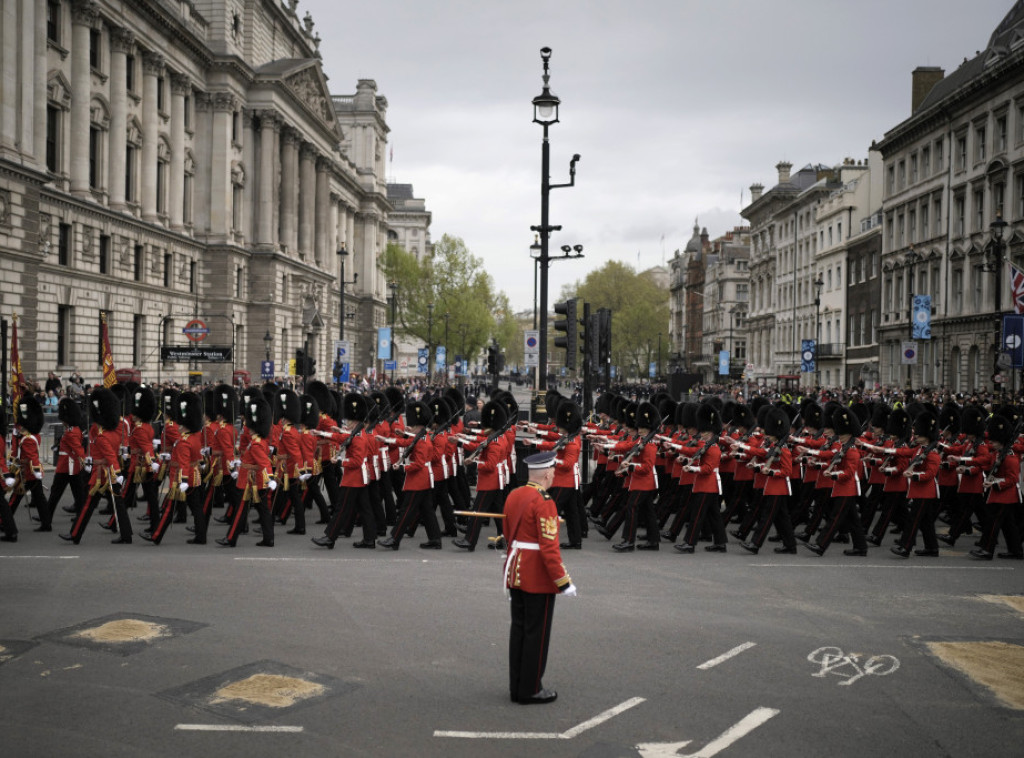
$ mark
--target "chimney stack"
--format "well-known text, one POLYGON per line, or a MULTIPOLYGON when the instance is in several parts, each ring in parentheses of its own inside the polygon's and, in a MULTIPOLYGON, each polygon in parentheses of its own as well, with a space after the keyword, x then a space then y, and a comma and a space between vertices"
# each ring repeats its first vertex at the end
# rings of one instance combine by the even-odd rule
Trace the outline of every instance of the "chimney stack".
POLYGON ((784 184, 789 183, 790 177, 790 172, 792 167, 792 163, 784 161, 777 164, 776 168, 778 172, 778 184, 784 184))
POLYGON ((755 202, 761 198, 763 194, 764 188, 763 184, 756 183, 750 186, 751 202, 755 202))
POLYGON ((918 67, 912 73, 912 106, 911 113, 916 112, 922 103, 937 83, 943 80, 944 76, 944 70, 939 67, 918 67))

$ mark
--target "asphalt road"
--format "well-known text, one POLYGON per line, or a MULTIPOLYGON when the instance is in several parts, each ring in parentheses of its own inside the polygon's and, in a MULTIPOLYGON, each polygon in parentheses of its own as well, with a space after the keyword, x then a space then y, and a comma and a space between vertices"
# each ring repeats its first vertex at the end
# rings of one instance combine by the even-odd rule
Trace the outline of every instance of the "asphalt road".
MULTIPOLYGON (((558 600, 546 684, 560 693, 552 705, 524 707, 508 703, 506 651, 508 608, 500 584, 500 558, 493 552, 423 551, 407 539, 400 551, 356 551, 341 541, 333 552, 314 547, 307 537, 280 535, 273 550, 258 548, 251 534, 235 549, 186 545, 182 525, 175 525, 162 545, 113 546, 94 520, 79 547, 29 530, 21 510, 22 541, 0 545, 0 706, 4 757, 41 756, 473 756, 788 756, 1020 756, 1024 713, 1003 705, 989 689, 931 654, 930 641, 1024 643, 1024 618, 1009 604, 981 596, 1019 597, 1024 565, 1013 562, 978 563, 950 550, 938 559, 899 560, 880 547, 866 559, 843 558, 838 545, 825 557, 701 553, 686 557, 671 551, 617 555, 601 537, 564 556, 581 595, 558 600), (254 677, 287 677, 317 691, 292 706, 261 705, 214 694, 224 685, 254 677), (87 642, 78 633, 126 618, 156 624, 164 634, 149 643, 87 642)), ((1024 697, 1024 669, 1018 656, 1004 666, 1018 697, 1024 697)))

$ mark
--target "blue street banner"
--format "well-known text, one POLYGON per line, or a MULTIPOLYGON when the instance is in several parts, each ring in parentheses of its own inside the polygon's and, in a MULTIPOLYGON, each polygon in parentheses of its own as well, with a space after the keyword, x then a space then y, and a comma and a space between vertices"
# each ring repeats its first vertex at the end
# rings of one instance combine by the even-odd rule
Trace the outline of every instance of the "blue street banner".
POLYGON ((722 376, 728 376, 730 372, 730 351, 726 350, 720 350, 718 358, 718 374, 722 376))
POLYGON ((446 348, 443 346, 437 346, 435 352, 435 372, 439 373, 443 373, 447 370, 446 357, 446 348))
POLYGON ((1024 315, 1009 314, 1002 317, 1003 349, 1010 357, 1010 364, 1009 368, 1018 369, 1024 368, 1024 315))
POLYGON ((428 374, 428 348, 420 348, 418 351, 418 358, 417 365, 418 373, 423 374, 428 374))
POLYGON ((816 365, 817 349, 816 340, 812 339, 806 340, 806 339, 801 342, 801 372, 806 373, 812 373, 816 371, 816 365))
POLYGON ((377 358, 381 360, 386 360, 391 358, 391 327, 380 327, 377 331, 377 358))
POLYGON ((466 373, 465 363, 464 363, 461 355, 455 355, 453 363, 455 370, 455 376, 464 376, 466 373))
POLYGON ((611 366, 610 367, 610 376, 611 378, 615 378, 617 373, 616 368, 617 370, 617 367, 613 365, 611 366))
POLYGON ((649 367, 649 378, 654 378, 656 373, 656 362, 650 362, 649 367))
POLYGON ((261 380, 272 380, 274 377, 274 361, 261 361, 261 380))
POLYGON ((931 339, 931 295, 915 295, 913 298, 912 318, 913 316, 912 329, 912 339, 916 340, 921 339, 931 339))

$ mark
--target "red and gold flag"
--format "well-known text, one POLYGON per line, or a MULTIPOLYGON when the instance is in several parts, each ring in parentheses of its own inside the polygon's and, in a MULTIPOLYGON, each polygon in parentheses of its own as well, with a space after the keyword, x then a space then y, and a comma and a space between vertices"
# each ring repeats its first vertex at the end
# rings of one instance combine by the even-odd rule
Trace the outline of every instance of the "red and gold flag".
POLYGON ((10 383, 11 385, 11 398, 12 408, 16 409, 24 390, 24 377, 22 372, 18 342, 17 322, 19 318, 14 313, 12 317, 13 324, 12 328, 11 351, 10 355, 11 373, 10 383))
POLYGON ((103 383, 104 387, 109 388, 116 384, 117 381, 108 334, 108 329, 106 313, 101 314, 102 328, 103 360, 103 383))

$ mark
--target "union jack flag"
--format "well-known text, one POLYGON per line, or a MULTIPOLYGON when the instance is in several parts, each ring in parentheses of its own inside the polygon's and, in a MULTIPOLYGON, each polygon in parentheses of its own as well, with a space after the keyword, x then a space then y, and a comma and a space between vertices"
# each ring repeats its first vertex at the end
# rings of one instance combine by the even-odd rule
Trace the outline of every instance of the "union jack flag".
POLYGON ((1015 314, 1024 314, 1024 271, 1009 263, 1010 271, 1010 275, 1011 289, 1014 307, 1015 314))

